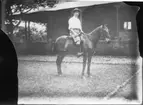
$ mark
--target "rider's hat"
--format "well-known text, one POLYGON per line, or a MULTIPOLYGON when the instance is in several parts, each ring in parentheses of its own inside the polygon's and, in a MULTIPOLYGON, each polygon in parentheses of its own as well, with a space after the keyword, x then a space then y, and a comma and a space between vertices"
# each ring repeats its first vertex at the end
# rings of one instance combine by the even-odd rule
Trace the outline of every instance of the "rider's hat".
POLYGON ((72 10, 72 14, 76 12, 79 12, 80 14, 81 10, 77 8, 76 8, 72 10))

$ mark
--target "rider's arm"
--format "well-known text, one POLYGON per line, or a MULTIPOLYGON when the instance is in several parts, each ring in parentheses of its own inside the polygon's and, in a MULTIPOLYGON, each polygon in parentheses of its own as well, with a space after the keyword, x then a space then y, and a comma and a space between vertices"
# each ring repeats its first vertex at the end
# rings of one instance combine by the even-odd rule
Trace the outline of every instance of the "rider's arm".
POLYGON ((80 27, 81 34, 82 33, 84 33, 82 29, 82 27, 80 27))
POLYGON ((82 25, 80 20, 80 30, 83 34, 84 33, 82 29, 82 25))
POLYGON ((68 29, 74 33, 75 33, 73 29, 73 25, 72 27, 73 23, 73 19, 71 17, 68 22, 69 26, 68 29))
POLYGON ((72 19, 71 17, 68 21, 68 25, 69 25, 68 29, 70 30, 72 27, 72 19))
POLYGON ((81 33, 82 31, 82 26, 81 25, 79 26, 81 33))

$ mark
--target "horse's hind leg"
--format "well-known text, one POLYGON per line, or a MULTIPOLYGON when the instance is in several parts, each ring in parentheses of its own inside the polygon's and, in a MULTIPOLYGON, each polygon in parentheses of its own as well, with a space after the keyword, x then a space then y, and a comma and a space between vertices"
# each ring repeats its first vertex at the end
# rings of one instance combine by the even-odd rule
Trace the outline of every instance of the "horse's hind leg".
POLYGON ((56 62, 57 66, 57 69, 58 75, 62 75, 61 64, 64 57, 63 55, 58 55, 57 58, 56 62))

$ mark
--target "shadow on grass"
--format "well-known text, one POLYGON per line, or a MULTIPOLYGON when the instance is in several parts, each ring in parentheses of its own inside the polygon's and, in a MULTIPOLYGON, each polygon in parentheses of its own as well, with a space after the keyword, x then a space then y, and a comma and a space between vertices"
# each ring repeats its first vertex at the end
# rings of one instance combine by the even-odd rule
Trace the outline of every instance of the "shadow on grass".
POLYGON ((57 92, 47 93, 43 92, 39 93, 40 92, 36 93, 30 93, 20 92, 19 95, 19 97, 22 97, 20 98, 25 97, 43 97, 44 96, 52 98, 53 97, 95 97, 102 98, 107 95, 107 92, 94 92, 96 93, 92 92, 93 93, 89 92, 80 92, 82 93, 76 92, 65 92, 67 93, 61 92, 57 92))
MULTIPOLYGON (((63 93, 65 92, 57 92, 47 93, 43 92, 39 93, 26 93, 22 92, 22 94, 20 91, 19 96, 19 98, 29 97, 33 98, 31 97, 37 97, 38 98, 42 97, 55 98, 56 96, 56 98, 60 97, 58 98, 63 97, 84 97, 82 98, 86 97, 91 98, 97 97, 95 98, 101 98, 101 99, 105 97, 109 92, 105 91, 101 91, 103 92, 91 92, 93 93, 89 92, 81 92, 83 93, 74 92, 70 93, 72 92, 63 93)), ((129 95, 121 96, 116 95, 110 98, 124 98, 128 100, 137 100, 137 95, 134 93, 130 93, 129 95)))

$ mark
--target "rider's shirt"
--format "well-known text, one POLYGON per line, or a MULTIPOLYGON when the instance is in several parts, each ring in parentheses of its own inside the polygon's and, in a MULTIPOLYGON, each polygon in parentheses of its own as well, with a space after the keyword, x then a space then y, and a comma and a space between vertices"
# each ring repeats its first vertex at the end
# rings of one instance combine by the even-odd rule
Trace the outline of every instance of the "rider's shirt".
POLYGON ((79 20, 78 18, 74 16, 70 18, 68 22, 69 24, 68 30, 69 29, 70 31, 71 27, 73 29, 78 29, 82 30, 80 18, 79 20))
POLYGON ((70 31, 70 36, 72 36, 74 40, 77 44, 80 44, 80 37, 77 35, 81 35, 80 34, 82 30, 81 23, 80 19, 74 16, 70 18, 68 22, 69 23, 69 27, 68 28, 70 31), (72 28, 72 32, 71 30, 72 28))

